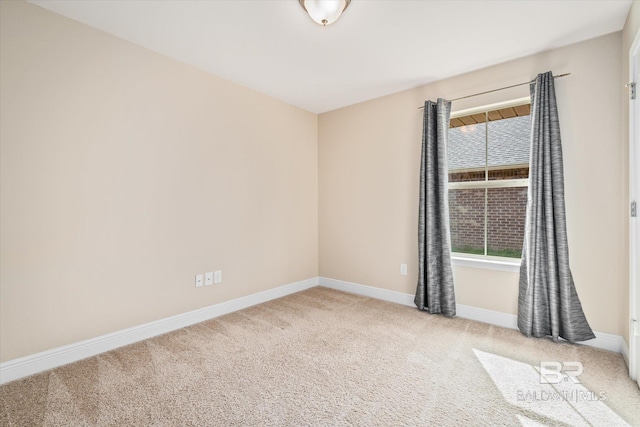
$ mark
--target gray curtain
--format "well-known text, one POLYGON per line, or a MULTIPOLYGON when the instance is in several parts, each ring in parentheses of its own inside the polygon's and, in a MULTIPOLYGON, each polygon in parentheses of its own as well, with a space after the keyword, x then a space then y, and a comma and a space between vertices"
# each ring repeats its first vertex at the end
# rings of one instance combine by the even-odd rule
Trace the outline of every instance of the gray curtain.
POLYGON ((436 104, 431 101, 425 102, 424 111, 420 183, 419 222, 419 277, 414 302, 419 309, 434 314, 439 313, 449 316, 454 316, 456 312, 451 259, 451 246, 449 220, 448 191, 447 142, 451 106, 451 102, 439 98, 436 104))
POLYGON ((561 337, 571 342, 588 340, 595 337, 585 317, 576 291, 569 264, 565 211, 562 149, 553 77, 550 71, 539 75, 531 86, 532 106, 532 126, 529 187, 525 236, 520 270, 518 312, 518 327, 525 335, 537 337, 550 336, 556 341, 561 337))

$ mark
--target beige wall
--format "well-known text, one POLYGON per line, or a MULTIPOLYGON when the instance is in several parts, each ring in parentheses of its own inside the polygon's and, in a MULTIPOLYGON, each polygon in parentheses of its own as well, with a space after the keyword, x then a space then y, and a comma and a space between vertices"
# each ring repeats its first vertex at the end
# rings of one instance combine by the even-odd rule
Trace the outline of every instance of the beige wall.
POLYGON ((0 245, 0 361, 5 361, 297 281, 317 276, 317 116, 208 74, 30 4, 2 1, 0 28, 0 143, 1 164, 0 245), (223 284, 195 289, 194 274, 222 269, 223 284))
MULTIPOLYGON (((567 215, 571 265, 578 292, 588 319, 595 330, 615 334, 623 334, 623 312, 628 304, 626 228, 622 220, 626 212, 625 173, 621 170, 626 148, 621 136, 621 33, 614 34, 506 63, 320 115, 319 120, 319 197, 320 275, 410 294, 414 293, 417 279, 417 239, 418 183, 422 119, 419 108, 426 99, 453 98, 527 81, 538 73, 551 70, 556 74, 571 72, 571 76, 558 80, 556 86, 564 150, 567 215), (410 275, 399 276, 399 263, 408 263, 410 275)), ((454 273, 458 303, 512 314, 516 314, 518 274, 456 266, 454 273)), ((453 103, 454 110, 470 108, 529 95, 527 85, 517 88, 453 103)))
MULTIPOLYGON (((629 51, 640 26, 640 2, 633 0, 632 5, 622 32, 622 56, 621 81, 625 84, 629 82, 629 51)), ((622 124, 623 144, 628 144, 629 138, 629 103, 627 93, 623 91, 622 102, 622 124)), ((629 152, 627 148, 620 167, 626 180, 623 185, 624 193, 628 195, 629 187, 629 152)), ((624 205, 624 209, 621 220, 624 225, 625 235, 625 245, 629 245, 629 222, 628 209, 630 201, 628 197, 623 200, 624 205)), ((629 303, 623 308, 624 314, 623 322, 621 326, 623 332, 623 336, 627 343, 629 342, 629 303)), ((627 267, 627 281, 629 270, 627 267)))

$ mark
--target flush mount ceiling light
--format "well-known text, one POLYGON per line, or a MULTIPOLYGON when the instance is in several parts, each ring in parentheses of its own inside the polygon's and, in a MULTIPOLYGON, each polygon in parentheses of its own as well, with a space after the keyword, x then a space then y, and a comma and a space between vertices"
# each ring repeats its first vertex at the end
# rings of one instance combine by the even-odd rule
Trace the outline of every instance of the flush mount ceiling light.
POLYGON ((324 26, 331 24, 337 20, 350 4, 351 0, 299 0, 300 4, 303 8, 315 22, 324 26))

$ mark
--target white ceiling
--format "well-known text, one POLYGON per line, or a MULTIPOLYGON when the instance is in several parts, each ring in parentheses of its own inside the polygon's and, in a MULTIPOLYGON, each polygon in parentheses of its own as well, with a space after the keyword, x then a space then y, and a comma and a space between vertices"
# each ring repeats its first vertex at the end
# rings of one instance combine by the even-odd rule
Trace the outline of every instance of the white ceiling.
POLYGON ((414 87, 509 60, 621 30, 631 5, 631 0, 540 0, 534 1, 354 0, 344 14, 335 24, 324 28, 313 22, 295 0, 211 0, 207 1, 157 0, 32 0, 33 3, 258 91, 315 113, 320 113, 414 87))

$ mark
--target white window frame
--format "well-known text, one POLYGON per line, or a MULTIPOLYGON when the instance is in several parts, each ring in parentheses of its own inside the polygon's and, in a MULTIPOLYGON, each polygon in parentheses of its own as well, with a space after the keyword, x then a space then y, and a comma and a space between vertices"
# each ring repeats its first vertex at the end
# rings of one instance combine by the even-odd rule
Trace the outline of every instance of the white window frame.
MULTIPOLYGON (((516 272, 520 270, 520 259, 487 255, 468 254, 462 253, 452 252, 452 264, 458 266, 516 272)), ((489 180, 488 177, 488 141, 485 137, 485 169, 480 169, 485 171, 485 181, 471 181, 448 183, 448 189, 483 189, 517 187, 528 187, 529 179, 489 180)), ((451 119, 475 114, 484 113, 487 115, 489 111, 529 104, 531 103, 530 97, 524 97, 499 103, 491 104, 473 108, 455 111, 451 113, 451 119)), ((488 230, 487 217, 487 199, 485 194, 484 225, 484 252, 487 253, 487 234, 488 230)), ((486 132, 488 132, 488 126, 486 126, 486 132)))

